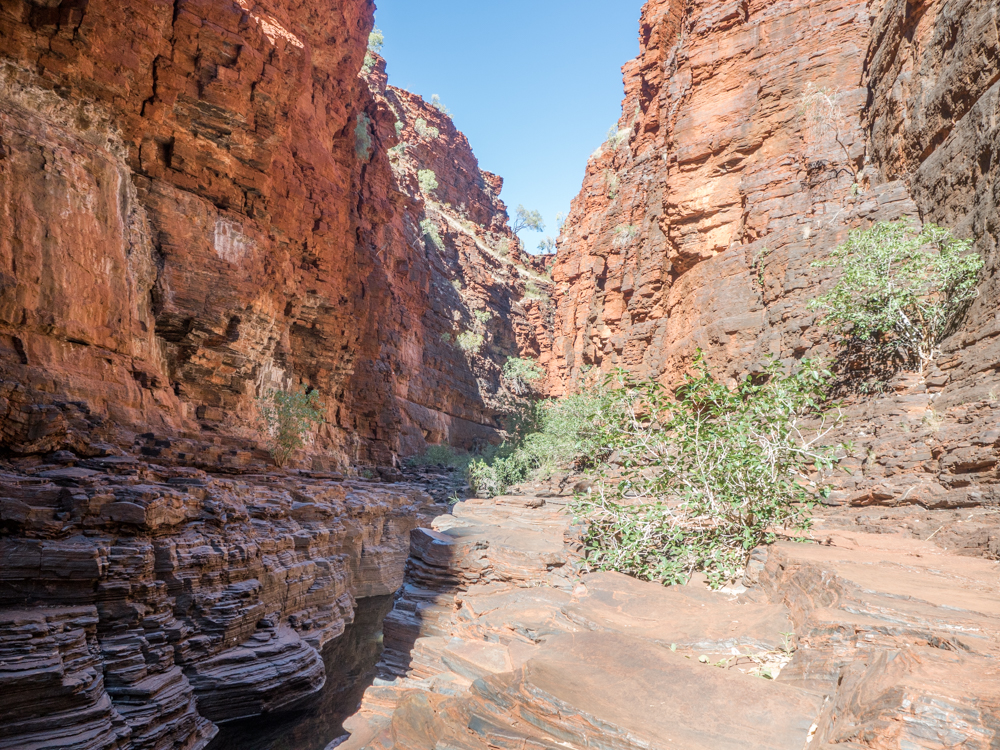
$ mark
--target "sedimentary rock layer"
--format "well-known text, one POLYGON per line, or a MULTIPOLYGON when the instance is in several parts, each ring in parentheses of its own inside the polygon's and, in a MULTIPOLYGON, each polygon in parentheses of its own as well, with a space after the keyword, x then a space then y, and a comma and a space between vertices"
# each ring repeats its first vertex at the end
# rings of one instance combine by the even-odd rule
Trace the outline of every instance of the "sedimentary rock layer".
POLYGON ((319 650, 342 634, 358 599, 391 595, 401 586, 410 533, 431 499, 414 486, 342 482, 338 478, 301 475, 245 476, 238 480, 219 480, 192 469, 172 469, 117 457, 76 462, 67 453, 63 464, 0 473, 0 687, 6 697, 0 706, 0 748, 61 747, 85 749, 202 748, 216 732, 214 723, 267 713, 311 695, 323 686, 327 675, 319 650))
MULTIPOLYGON (((447 746, 467 750, 494 748, 632 748, 781 749, 993 747, 1000 737, 1000 696, 994 674, 1000 636, 996 562, 949 552, 937 542, 915 539, 891 521, 872 528, 877 534, 837 530, 855 519, 857 511, 827 513, 812 532, 817 544, 783 543, 753 552, 744 582, 715 593, 696 582, 667 588, 612 573, 582 572, 567 498, 554 483, 492 501, 469 500, 413 534, 407 584, 385 626, 384 678, 367 691, 360 712, 346 723, 348 750, 447 746)), ((944 519, 942 512, 922 510, 911 522, 932 524, 944 519)))
POLYGON ((546 361, 553 391, 565 392, 621 366, 638 376, 676 383, 699 347, 716 375, 731 384, 773 356, 789 367, 807 356, 835 360, 841 353, 807 304, 831 284, 833 270, 814 267, 855 228, 902 217, 943 224, 972 239, 986 261, 978 298, 957 331, 944 342, 941 358, 921 376, 899 375, 882 394, 863 393, 847 401, 845 428, 831 439, 853 445, 841 464, 854 473, 829 477, 840 489, 831 502, 938 507, 995 506, 998 452, 995 420, 1000 389, 996 282, 1000 138, 997 9, 991 2, 885 2, 773 0, 744 2, 650 0, 643 9, 640 30, 641 54, 624 67, 625 98, 617 132, 590 158, 584 182, 561 236, 554 274, 557 311, 546 361))
MULTIPOLYGON (((491 266, 446 237, 447 252, 428 247, 419 226, 425 210, 414 181, 392 166, 386 151, 396 143, 395 121, 428 117, 441 128, 441 143, 413 152, 438 172, 437 216, 472 212, 442 234, 508 234, 498 178, 480 172, 467 142, 444 117, 415 97, 391 94, 407 111, 393 115, 381 87, 360 76, 374 9, 371 0, 344 0, 318 7, 286 0, 205 2, 16 2, 0 6, 0 442, 21 454, 68 448, 84 451, 96 440, 128 446, 142 433, 201 442, 188 461, 239 468, 244 461, 204 446, 242 439, 239 451, 253 450, 255 397, 267 390, 301 383, 321 391, 327 414, 310 451, 317 469, 350 462, 392 464, 395 453, 423 448, 425 437, 467 445, 495 438, 497 364, 519 350, 510 319, 496 320, 478 359, 440 339, 456 325, 471 326, 470 302, 445 285, 456 276, 489 274, 491 266)), ((496 285, 490 301, 504 315, 524 283, 496 285)))

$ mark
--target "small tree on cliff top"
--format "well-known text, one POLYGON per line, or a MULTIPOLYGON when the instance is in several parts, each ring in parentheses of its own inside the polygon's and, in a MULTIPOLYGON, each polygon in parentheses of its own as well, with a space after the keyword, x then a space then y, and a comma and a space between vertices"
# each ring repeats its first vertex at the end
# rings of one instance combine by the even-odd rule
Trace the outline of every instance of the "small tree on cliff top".
POLYGON ((519 205, 516 211, 516 216, 512 224, 512 229, 515 235, 525 229, 540 232, 544 231, 545 225, 541 214, 536 210, 528 210, 523 205, 519 205))
POLYGON ((323 422, 324 406, 320 400, 318 391, 313 390, 307 393, 303 385, 286 390, 273 390, 258 398, 258 407, 262 427, 272 456, 279 467, 283 467, 291 457, 295 451, 305 445, 305 437, 312 425, 323 422))

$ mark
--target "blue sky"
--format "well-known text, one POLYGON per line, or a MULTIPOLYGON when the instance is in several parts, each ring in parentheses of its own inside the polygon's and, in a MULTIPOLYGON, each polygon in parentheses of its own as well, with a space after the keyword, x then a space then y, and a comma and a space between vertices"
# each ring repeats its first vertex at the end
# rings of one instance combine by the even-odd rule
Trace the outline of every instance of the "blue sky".
MULTIPOLYGON (((427 101, 436 93, 450 110, 457 127, 467 135, 482 167, 505 178, 502 196, 512 216, 518 204, 543 212, 547 235, 556 236, 556 213, 568 212, 571 199, 579 192, 589 155, 602 143, 608 130, 619 119, 623 89, 620 66, 638 54, 638 22, 643 0, 377 0, 376 24, 385 34, 384 49, 390 83, 423 96, 427 101)), ((527 249, 534 250, 543 235, 527 231, 522 234, 527 249)))

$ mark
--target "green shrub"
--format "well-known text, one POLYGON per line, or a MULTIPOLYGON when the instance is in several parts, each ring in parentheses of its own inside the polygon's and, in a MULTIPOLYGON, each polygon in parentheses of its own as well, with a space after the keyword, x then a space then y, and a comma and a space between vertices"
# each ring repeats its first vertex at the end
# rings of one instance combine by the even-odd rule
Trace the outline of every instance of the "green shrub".
POLYGON ((525 290, 522 299, 529 300, 543 301, 549 299, 548 295, 534 282, 528 281, 525 286, 525 290))
POLYGON ((369 117, 365 112, 358 113, 356 125, 354 132, 355 138, 355 152, 357 157, 362 160, 367 161, 370 157, 373 150, 372 140, 370 131, 371 121, 369 117))
POLYGON ((430 105, 439 111, 446 115, 451 115, 450 111, 442 102, 438 94, 433 94, 431 100, 430 105))
POLYGON ((489 311, 485 310, 474 310, 473 315, 478 323, 481 325, 485 325, 487 323, 491 320, 493 316, 489 311))
POLYGON ((421 192, 429 195, 438 189, 439 185, 434 171, 429 169, 424 169, 418 171, 418 180, 421 192))
POLYGON ((550 473, 561 466, 583 469, 595 466, 611 452, 609 424, 622 416, 616 410, 614 393, 596 388, 579 392, 562 399, 527 403, 514 416, 509 439, 490 454, 473 460, 469 468, 469 483, 478 494, 488 496, 504 494, 511 485, 524 481, 533 473, 550 473))
POLYGON ((394 125, 395 130, 397 137, 400 136, 405 128, 404 122, 397 120, 394 125))
POLYGON ((421 232, 426 241, 430 241, 439 251, 444 249, 444 243, 440 235, 436 224, 429 218, 423 218, 420 223, 421 232))
POLYGON ((420 137, 426 140, 434 140, 438 138, 440 134, 439 129, 433 126, 429 126, 424 118, 418 118, 414 124, 414 129, 420 137))
POLYGON ((556 252, 556 239, 550 236, 541 241, 538 246, 539 253, 544 254, 551 254, 556 252))
POLYGON ((615 229, 615 238, 613 242, 613 246, 620 249, 628 247, 631 243, 640 233, 640 228, 636 225, 631 224, 620 226, 615 229))
POLYGON ((503 377, 508 380, 514 393, 518 395, 524 395, 530 392, 532 388, 532 384, 544 378, 545 372, 535 360, 526 358, 508 357, 503 369, 503 377))
POLYGON ((874 345, 883 356, 891 357, 899 350, 910 364, 916 364, 920 372, 939 355, 939 344, 954 328, 969 304, 978 294, 976 286, 984 262, 980 256, 970 251, 972 241, 955 239, 949 230, 932 224, 916 227, 904 221, 877 223, 869 229, 850 232, 848 241, 833 252, 828 260, 817 262, 813 266, 841 268, 842 274, 833 289, 810 303, 810 307, 824 312, 821 321, 849 340, 874 345))
POLYGON ((262 431, 266 437, 268 447, 277 465, 282 468, 291 457, 295 451, 305 445, 305 437, 311 425, 323 422, 324 407, 316 390, 306 393, 304 386, 287 390, 273 390, 257 399, 262 431))
POLYGON ((482 334, 476 333, 469 331, 464 331, 456 337, 456 343, 463 351, 471 353, 476 353, 481 349, 484 342, 484 338, 482 334))
POLYGON ((381 54, 384 43, 384 35, 382 31, 376 27, 375 27, 369 36, 368 45, 368 50, 376 54, 381 54))
POLYGON ((545 225, 542 216, 539 211, 526 209, 523 205, 519 205, 516 210, 515 220, 512 223, 512 229, 515 235, 525 229, 539 232, 544 231, 545 225))
POLYGON ((590 565, 668 584, 685 582, 693 571, 704 571, 714 587, 740 576, 750 552, 757 546, 774 542, 780 530, 800 530, 809 527, 813 494, 806 488, 811 470, 832 468, 833 449, 819 447, 837 419, 821 408, 831 374, 806 360, 795 373, 785 375, 775 361, 761 375, 746 379, 733 390, 714 380, 699 352, 691 374, 673 397, 656 381, 636 383, 622 376, 617 413, 625 418, 613 421, 608 445, 616 451, 622 465, 622 479, 614 491, 578 500, 574 510, 589 522, 586 545, 590 565))

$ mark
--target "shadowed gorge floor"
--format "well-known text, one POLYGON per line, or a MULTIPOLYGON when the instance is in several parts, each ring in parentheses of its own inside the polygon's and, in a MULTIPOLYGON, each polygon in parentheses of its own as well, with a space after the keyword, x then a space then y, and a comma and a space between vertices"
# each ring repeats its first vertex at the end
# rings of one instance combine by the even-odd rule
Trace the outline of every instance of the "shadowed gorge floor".
POLYGON ((217 737, 209 746, 209 750, 323 750, 331 743, 344 735, 343 721, 355 712, 364 692, 377 675, 376 666, 382 652, 382 623, 394 604, 391 595, 360 600, 355 610, 355 620, 345 630, 343 635, 324 649, 322 653, 328 681, 321 691, 284 711, 267 717, 223 725, 217 737))

